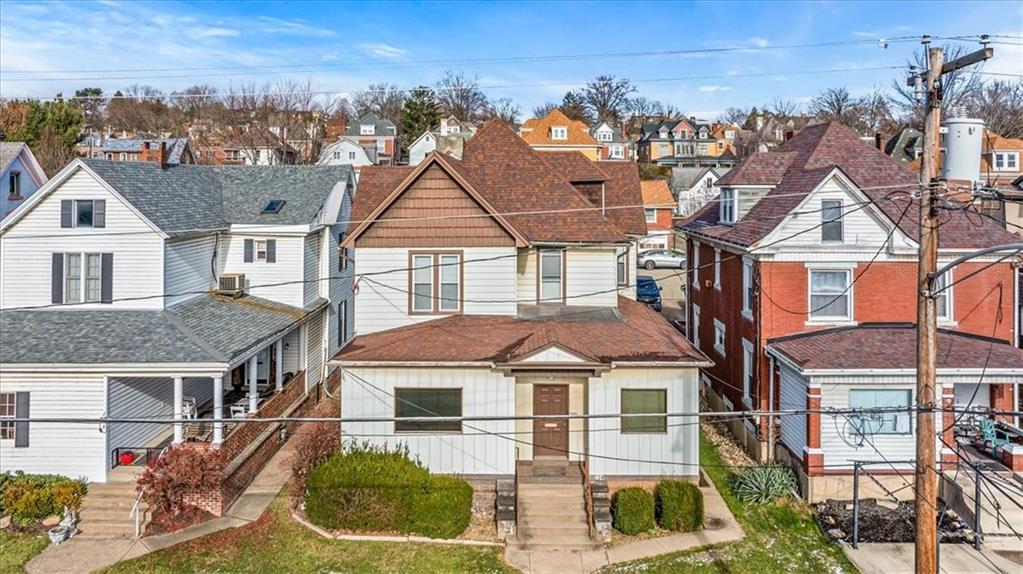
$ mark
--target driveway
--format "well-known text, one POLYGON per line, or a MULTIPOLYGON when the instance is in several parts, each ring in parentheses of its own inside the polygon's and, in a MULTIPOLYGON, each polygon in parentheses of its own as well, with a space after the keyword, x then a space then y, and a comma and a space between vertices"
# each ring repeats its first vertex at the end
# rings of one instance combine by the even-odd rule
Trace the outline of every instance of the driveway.
POLYGON ((652 270, 647 270, 643 268, 636 268, 637 276, 645 275, 653 277, 657 283, 662 289, 661 293, 662 299, 662 316, 670 320, 684 318, 684 291, 683 287, 685 275, 684 271, 676 268, 660 268, 652 270))

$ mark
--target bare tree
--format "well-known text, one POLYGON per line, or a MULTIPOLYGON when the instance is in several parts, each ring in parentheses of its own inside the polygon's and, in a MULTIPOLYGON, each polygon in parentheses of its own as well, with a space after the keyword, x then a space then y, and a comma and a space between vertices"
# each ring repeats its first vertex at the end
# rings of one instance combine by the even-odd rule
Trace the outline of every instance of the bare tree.
POLYGON ((155 87, 136 84, 116 93, 106 107, 107 122, 110 127, 133 134, 144 133, 159 135, 164 132, 174 132, 178 126, 176 125, 165 95, 155 87))
POLYGON ((982 89, 976 91, 967 99, 966 109, 970 116, 983 119, 987 128, 998 135, 1009 138, 1023 138, 1023 80, 1013 82, 997 80, 986 83, 982 89))
POLYGON ((899 126, 892 112, 887 96, 880 88, 860 98, 859 102, 860 112, 860 120, 863 131, 867 134, 873 134, 880 133, 884 135, 890 135, 897 131, 899 126))
POLYGON ((544 117, 548 114, 555 109, 559 107, 557 103, 551 102, 545 102, 545 103, 538 105, 533 108, 532 113, 534 118, 540 118, 544 117))
POLYGON ((240 149, 252 163, 271 164, 311 163, 317 158, 322 140, 324 116, 321 102, 315 98, 311 82, 282 81, 258 86, 242 86, 238 92, 229 92, 223 97, 226 119, 218 124, 216 129, 240 149))
POLYGON ((650 116, 656 113, 660 105, 658 102, 652 101, 642 96, 638 96, 630 100, 628 110, 635 116, 642 116, 640 117, 650 116))
MULTIPOLYGON (((965 68, 942 75, 942 116, 946 117, 952 109, 960 109, 967 101, 970 96, 981 88, 982 81, 975 68, 965 68)), ((924 111, 924 98, 916 96, 913 86, 906 86, 906 78, 893 78, 892 85, 894 92, 889 99, 891 106, 898 113, 900 122, 922 129, 924 111)), ((973 49, 963 46, 943 45, 946 62, 965 55, 973 49)), ((918 51, 907 63, 919 72, 926 70, 928 64, 926 54, 918 51)))
POLYGON ((469 121, 479 121, 485 118, 490 104, 488 97, 478 85, 478 76, 469 77, 462 72, 455 72, 447 70, 437 84, 438 100, 445 115, 453 115, 457 118, 469 121))
POLYGON ((783 118, 789 118, 795 115, 798 110, 798 106, 795 102, 781 98, 777 98, 769 105, 763 107, 776 117, 783 118))
POLYGON ((720 122, 740 126, 744 124, 749 114, 750 111, 735 107, 730 107, 721 114, 718 119, 720 122))
POLYGON ((834 121, 855 129, 859 129, 861 110, 860 101, 852 96, 845 87, 827 88, 811 99, 808 105, 808 113, 818 119, 825 122, 834 121))
POLYGON ((519 107, 514 101, 509 98, 502 98, 492 101, 487 111, 488 119, 493 118, 498 118, 510 125, 514 125, 518 124, 521 111, 519 107))
POLYGON ((630 95, 636 91, 635 87, 628 79, 607 75, 602 75, 585 85, 579 93, 585 107, 591 116, 597 121, 607 121, 613 124, 618 124, 630 107, 630 95))
POLYGON ((356 93, 352 101, 352 105, 356 115, 361 117, 367 113, 372 113, 381 118, 389 120, 397 125, 400 121, 401 112, 406 96, 405 92, 398 86, 385 83, 379 84, 370 84, 367 90, 356 93))

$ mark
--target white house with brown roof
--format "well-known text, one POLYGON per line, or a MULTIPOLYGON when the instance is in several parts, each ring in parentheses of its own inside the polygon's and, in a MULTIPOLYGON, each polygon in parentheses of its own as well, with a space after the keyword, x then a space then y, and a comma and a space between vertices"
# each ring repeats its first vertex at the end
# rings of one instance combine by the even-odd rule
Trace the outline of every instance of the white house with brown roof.
POLYGON ((414 420, 342 423, 342 432, 380 444, 403 444, 432 471, 492 480, 528 474, 540 465, 587 470, 592 476, 624 480, 698 476, 698 434, 695 418, 672 415, 698 411, 698 368, 710 362, 655 312, 634 300, 635 242, 646 233, 636 165, 598 163, 576 153, 535 151, 500 120, 491 120, 466 142, 461 160, 433 152, 417 167, 367 167, 362 173, 352 218, 360 222, 342 242, 356 255, 355 338, 329 362, 342 368, 342 417, 418 417, 414 420), (428 420, 440 417, 468 417, 475 420, 428 420))

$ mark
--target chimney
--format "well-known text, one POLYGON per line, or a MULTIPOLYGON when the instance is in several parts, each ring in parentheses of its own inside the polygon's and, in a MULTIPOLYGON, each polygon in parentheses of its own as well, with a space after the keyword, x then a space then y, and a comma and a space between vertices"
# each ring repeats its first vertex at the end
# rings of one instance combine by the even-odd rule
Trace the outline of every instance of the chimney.
POLYGON ((693 123, 697 122, 696 121, 696 117, 694 116, 689 116, 689 120, 693 123))
POLYGON ((166 168, 168 158, 166 142, 165 140, 161 140, 159 146, 159 154, 157 160, 158 165, 162 168, 166 168))
POLYGON ((874 139, 874 141, 876 149, 881 150, 883 149, 882 140, 882 134, 879 132, 875 132, 874 139))

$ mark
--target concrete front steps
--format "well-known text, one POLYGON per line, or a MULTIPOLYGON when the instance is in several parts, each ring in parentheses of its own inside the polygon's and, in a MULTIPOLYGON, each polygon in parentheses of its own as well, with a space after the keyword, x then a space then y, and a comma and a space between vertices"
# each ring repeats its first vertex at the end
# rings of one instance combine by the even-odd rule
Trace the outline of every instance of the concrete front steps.
MULTIPOLYGON (((130 515, 137 496, 133 474, 138 471, 119 468, 110 473, 107 483, 92 483, 88 485, 88 491, 82 502, 77 526, 80 536, 110 538, 135 537, 135 518, 130 515)), ((150 516, 142 502, 140 524, 143 530, 150 516)))
POLYGON ((560 463, 552 465, 536 465, 528 469, 520 469, 517 491, 517 538, 520 548, 526 550, 546 548, 563 549, 594 548, 600 546, 590 538, 590 531, 585 504, 585 497, 580 470, 577 464, 560 463))

